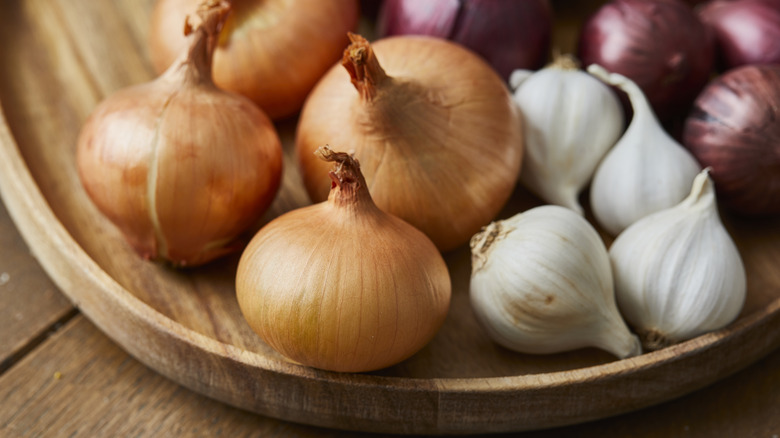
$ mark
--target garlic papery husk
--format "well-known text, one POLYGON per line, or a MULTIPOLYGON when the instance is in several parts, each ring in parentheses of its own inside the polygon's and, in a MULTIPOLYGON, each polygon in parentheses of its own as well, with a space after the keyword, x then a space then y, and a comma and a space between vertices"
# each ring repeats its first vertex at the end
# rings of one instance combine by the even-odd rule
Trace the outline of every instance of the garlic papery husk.
POLYGON ((709 169, 705 169, 695 179, 689 196, 677 206, 647 216, 626 229, 614 242, 609 251, 614 273, 618 305, 625 318, 637 331, 647 349, 657 349, 724 327, 735 319, 743 307, 746 294, 746 274, 738 249, 721 222, 717 208, 713 183, 709 176, 709 169))
POLYGON ((609 72, 597 65, 587 67, 590 73, 607 83, 616 86, 628 94, 634 113, 632 120, 623 136, 606 156, 597 169, 591 185, 590 202, 596 221, 608 232, 614 236, 639 219, 652 213, 674 206, 685 198, 697 173, 701 172, 701 167, 687 150, 667 134, 657 120, 643 92, 634 82, 624 76, 609 72))
POLYGON ((607 251, 598 233, 582 216, 564 207, 547 205, 532 209, 508 219, 491 223, 471 239, 472 269, 470 288, 471 304, 478 319, 493 340, 510 349, 525 353, 542 354, 561 352, 586 347, 598 347, 622 358, 641 354, 639 339, 631 333, 618 311, 614 296, 612 275, 607 251))
POLYGON ((578 195, 591 179, 599 163, 607 152, 619 139, 624 127, 624 117, 622 107, 616 94, 602 82, 580 69, 576 60, 570 56, 560 56, 551 65, 530 75, 524 70, 516 70, 510 79, 510 85, 514 91, 513 97, 525 120, 525 152, 520 179, 527 188, 546 202, 566 207, 578 212, 584 212, 578 201, 578 195))

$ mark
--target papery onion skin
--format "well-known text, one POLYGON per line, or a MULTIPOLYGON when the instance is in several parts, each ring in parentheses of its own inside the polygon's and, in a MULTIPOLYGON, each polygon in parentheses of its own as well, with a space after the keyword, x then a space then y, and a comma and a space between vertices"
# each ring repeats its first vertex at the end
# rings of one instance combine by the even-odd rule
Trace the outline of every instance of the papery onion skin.
POLYGON ((686 113, 692 102, 708 80, 714 64, 714 38, 689 6, 679 0, 613 0, 602 7, 586 21, 581 32, 577 54, 583 65, 598 64, 612 72, 622 74, 637 83, 649 100, 660 121, 666 121, 686 113))
POLYGON ((105 99, 93 112, 82 127, 77 146, 77 165, 80 178, 87 193, 99 210, 119 228, 133 248, 144 258, 166 260, 177 266, 193 266, 200 265, 243 247, 237 236, 257 221, 273 200, 279 186, 282 166, 280 141, 270 120, 247 98, 215 88, 208 74, 211 60, 206 39, 200 39, 186 58, 181 58, 165 73, 154 81, 121 90, 105 99))
POLYGON ((302 111, 296 137, 296 153, 307 191, 314 202, 324 201, 330 188, 326 178, 329 167, 312 154, 321 142, 350 145, 359 160, 377 206, 422 230, 443 251, 451 250, 467 242, 472 235, 499 213, 513 191, 519 175, 523 148, 522 121, 507 89, 500 77, 480 58, 462 47, 442 39, 419 36, 401 36, 379 40, 367 47, 371 49, 371 62, 381 64, 383 78, 368 77, 358 92, 344 69, 351 69, 347 48, 344 67, 339 64, 326 74, 309 97, 302 111))
POLYGON ((506 81, 515 69, 539 69, 548 58, 553 24, 553 12, 548 0, 439 0, 435 2, 415 0, 385 0, 378 21, 379 33, 383 36, 406 35, 427 35, 448 39, 463 45, 485 58, 506 81))
POLYGON ((719 62, 725 71, 743 65, 780 63, 780 0, 750 0, 730 1, 716 0, 707 3, 698 12, 703 22, 713 30, 715 36, 719 62))
POLYGON ((239 262, 236 279, 237 298, 242 312, 250 326, 264 341, 288 359, 311 367, 342 372, 364 372, 391 366, 411 356, 430 341, 443 323, 449 308, 451 285, 447 266, 433 243, 417 229, 397 218, 381 211, 373 203, 362 176, 350 175, 353 164, 346 163, 332 173, 334 187, 328 201, 294 210, 275 219, 260 230, 247 247, 239 262))
POLYGON ((703 91, 694 104, 693 109, 685 124, 683 143, 704 167, 712 167, 711 176, 718 189, 718 196, 732 211, 747 215, 780 215, 780 65, 749 65, 732 70, 713 80, 703 91))
MULTIPOLYGON (((275 120, 291 116, 299 110, 305 98, 322 75, 339 59, 342 49, 347 43, 346 33, 356 27, 359 14, 358 0, 231 0, 233 10, 223 29, 214 60, 214 80, 219 87, 248 97, 261 107, 268 116, 275 120)), ((194 10, 204 0, 157 0, 150 22, 149 45, 152 62, 157 72, 163 72, 186 43, 181 35, 181 24, 185 16, 194 10)))

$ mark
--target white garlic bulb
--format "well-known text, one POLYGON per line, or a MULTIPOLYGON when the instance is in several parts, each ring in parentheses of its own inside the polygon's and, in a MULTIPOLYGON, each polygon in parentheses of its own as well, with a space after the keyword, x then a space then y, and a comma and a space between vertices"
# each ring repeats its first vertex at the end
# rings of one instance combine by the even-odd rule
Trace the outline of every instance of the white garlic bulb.
POLYGON ((510 86, 514 91, 513 98, 524 117, 525 149, 520 179, 529 190, 548 203, 564 206, 582 214, 583 210, 578 201, 578 195, 591 179, 599 163, 608 150, 617 142, 623 130, 624 118, 620 102, 614 92, 602 82, 580 69, 576 61, 571 57, 561 56, 552 64, 532 74, 523 70, 514 71, 510 79, 510 86))
POLYGON ((735 319, 743 307, 746 293, 746 274, 738 249, 720 220, 712 181, 706 168, 695 179, 689 196, 676 206, 645 217, 629 227, 614 241, 609 252, 615 278, 616 294, 619 308, 627 320, 638 332, 647 348, 656 349, 724 327, 735 319))
POLYGON ((560 352, 586 347, 598 347, 622 358, 638 355, 641 351, 639 340, 631 332, 619 314, 614 295, 612 275, 606 248, 597 232, 582 216, 567 208, 547 205, 531 209, 506 220, 493 222, 471 239, 472 263, 470 295, 472 307, 478 319, 493 340, 510 349, 526 353, 541 354, 560 352))
POLYGON ((702 168, 687 150, 667 134, 657 120, 643 92, 633 81, 621 75, 609 72, 597 65, 590 65, 587 71, 607 83, 616 86, 628 94, 634 112, 633 119, 622 137, 606 156, 597 169, 591 185, 590 200, 595 220, 608 232, 614 236, 639 219, 657 211, 674 206, 684 199, 689 192, 693 180, 702 168))

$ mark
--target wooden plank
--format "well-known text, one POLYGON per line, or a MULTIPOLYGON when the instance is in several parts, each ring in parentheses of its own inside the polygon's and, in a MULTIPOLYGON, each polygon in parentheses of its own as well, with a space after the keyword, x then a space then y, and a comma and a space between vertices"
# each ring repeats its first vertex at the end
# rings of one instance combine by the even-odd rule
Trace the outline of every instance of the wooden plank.
POLYGON ((26 245, 13 224, 3 203, 0 203, 0 373, 12 365, 17 359, 41 340, 52 325, 72 316, 75 310, 68 300, 57 289, 31 255, 26 245))
POLYGON ((250 436, 285 437, 344 436, 340 433, 326 431, 269 419, 230 407, 181 387, 142 365, 114 344, 80 314, 37 349, 0 378, 0 436, 250 436))
MULTIPOLYGON (((349 433, 295 424, 253 414, 225 405, 181 387, 144 366, 121 350, 84 317, 79 315, 0 378, 0 436, 219 436, 310 437, 377 437, 371 434, 349 433)), ((611 437, 705 436, 710 437, 754 436, 773 437, 780 431, 780 416, 775 415, 780 406, 780 350, 747 369, 711 387, 669 403, 610 419, 558 429, 525 433, 517 436, 543 438, 556 436, 611 437)))

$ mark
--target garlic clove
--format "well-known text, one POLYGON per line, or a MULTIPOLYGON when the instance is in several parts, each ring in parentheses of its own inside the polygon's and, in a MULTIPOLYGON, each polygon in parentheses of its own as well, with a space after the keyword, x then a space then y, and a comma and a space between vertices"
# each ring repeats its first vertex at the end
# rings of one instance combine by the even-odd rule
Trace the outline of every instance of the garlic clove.
POLYGON ((689 196, 676 206, 645 217, 629 227, 617 237, 609 251, 614 273, 618 305, 625 318, 639 333, 646 348, 657 349, 724 327, 735 319, 743 307, 746 294, 746 274, 738 249, 720 220, 712 181, 709 176, 709 169, 705 169, 695 179, 689 196))
POLYGON ((494 341, 512 350, 535 354, 555 353, 585 347, 599 347, 621 358, 634 356, 642 352, 638 338, 631 333, 618 311, 614 296, 612 275, 606 248, 597 232, 582 216, 565 207, 547 205, 535 208, 503 221, 493 222, 471 239, 472 265, 470 296, 472 307, 479 321, 494 341))
POLYGON ((524 118, 526 147, 520 178, 524 185, 546 202, 567 207, 581 214, 583 210, 578 199, 579 193, 591 179, 601 159, 618 140, 623 130, 624 119, 621 105, 615 93, 602 82, 580 69, 577 61, 569 56, 561 56, 550 65, 536 72, 515 71, 510 79, 510 84, 514 91, 513 97, 524 118))
POLYGON ((608 84, 616 86, 628 94, 634 113, 633 119, 623 135, 597 168, 591 185, 590 198, 592 210, 597 223, 614 236, 639 219, 652 213, 676 205, 689 193, 692 181, 702 168, 687 150, 667 134, 656 118, 644 94, 634 82, 624 76, 609 72, 597 65, 587 67, 590 73, 608 84))

